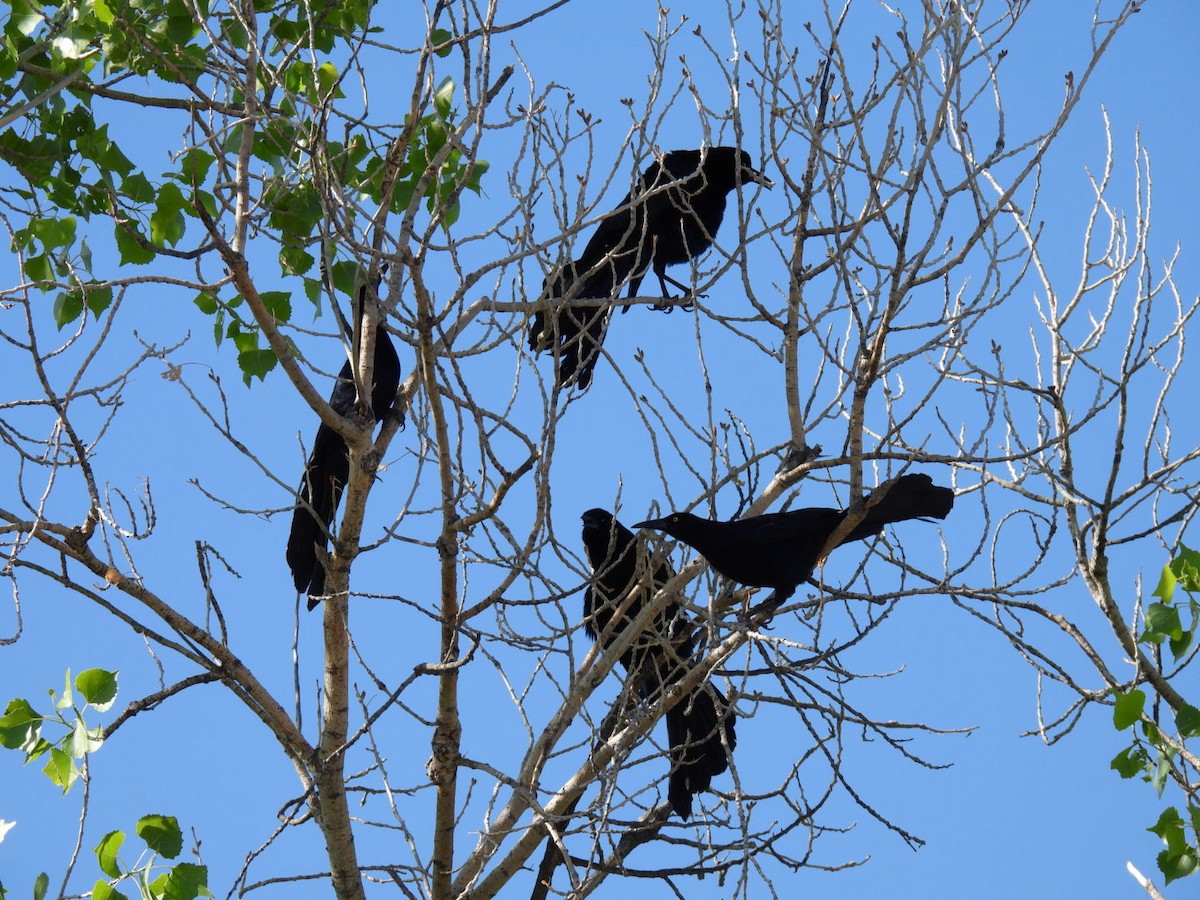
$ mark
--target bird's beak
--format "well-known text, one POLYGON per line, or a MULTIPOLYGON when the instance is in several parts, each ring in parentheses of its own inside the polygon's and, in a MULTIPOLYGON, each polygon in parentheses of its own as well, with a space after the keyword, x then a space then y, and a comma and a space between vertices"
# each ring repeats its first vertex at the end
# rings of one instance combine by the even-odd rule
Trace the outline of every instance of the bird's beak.
POLYGON ((746 179, 759 184, 769 189, 774 188, 774 182, 762 173, 752 168, 743 168, 742 172, 746 179))
POLYGON ((660 529, 665 522, 662 518, 657 520, 649 520, 637 523, 632 527, 637 528, 645 528, 660 529))

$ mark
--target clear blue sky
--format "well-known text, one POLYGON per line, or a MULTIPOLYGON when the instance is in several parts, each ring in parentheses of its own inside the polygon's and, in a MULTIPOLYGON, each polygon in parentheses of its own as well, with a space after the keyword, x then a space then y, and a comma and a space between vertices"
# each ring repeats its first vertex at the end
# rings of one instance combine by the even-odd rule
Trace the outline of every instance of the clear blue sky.
MULTIPOLYGON (((880 715, 952 729, 976 727, 969 736, 919 737, 913 749, 946 769, 932 771, 909 764, 874 744, 845 747, 855 784, 878 810, 927 842, 918 853, 848 805, 830 807, 825 824, 853 830, 822 842, 813 863, 830 866, 871 858, 867 865, 835 873, 807 869, 779 883, 795 896, 898 897, 1145 897, 1124 869, 1127 859, 1152 876, 1159 840, 1145 831, 1162 808, 1147 785, 1118 779, 1107 764, 1124 743, 1101 709, 1090 710, 1073 735, 1052 748, 1020 733, 1035 729, 1036 676, 1000 638, 942 600, 905 604, 852 664, 863 671, 905 670, 902 677, 856 686, 855 700, 880 715)), ((287 516, 252 520, 213 508, 191 480, 245 508, 283 507, 288 498, 224 446, 174 385, 149 368, 141 373, 103 446, 104 477, 128 492, 150 477, 160 529, 145 564, 149 582, 191 604, 200 603, 193 542, 217 544, 241 577, 223 584, 238 649, 281 697, 290 696, 291 590, 281 556, 287 516)), ((95 757, 91 817, 75 887, 82 890, 95 872, 89 850, 109 828, 126 828, 148 811, 174 814, 199 836, 215 892, 222 897, 244 854, 270 836, 278 809, 299 791, 293 772, 258 722, 208 685, 130 723, 95 757)), ((1062 240, 1061 277, 1072 278, 1089 190, 1084 168, 1103 164, 1102 105, 1110 116, 1118 163, 1116 198, 1132 209, 1126 168, 1137 129, 1154 166, 1156 255, 1168 257, 1178 239, 1185 249, 1177 277, 1185 294, 1194 296, 1200 275, 1192 240, 1200 183, 1195 164, 1200 9, 1191 4, 1152 0, 1119 38, 1046 166, 1041 207, 1050 247, 1062 240)), ((606 123, 597 130, 597 157, 618 153, 628 115, 618 99, 644 93, 649 61, 639 34, 656 23, 648 4, 620 2, 570 7, 510 38, 540 84, 561 83, 606 123), (563 38, 583 35, 585 47, 563 38)), ((40 702, 68 668, 121 667, 123 702, 157 687, 157 670, 139 640, 75 597, 44 583, 22 595, 23 637, 0 650, 0 693, 40 702)), ((136 329, 147 340, 166 344, 193 335, 183 355, 191 383, 215 400, 204 366, 220 374, 239 433, 288 482, 301 466, 296 431, 308 433, 312 416, 280 374, 245 392, 228 353, 212 350, 209 327, 185 293, 131 290, 122 339, 136 329)), ((0 876, 14 896, 23 896, 43 868, 57 887, 79 811, 79 790, 61 800, 37 771, 20 769, 12 755, 0 758, 0 818, 19 823, 0 845, 0 876)), ((1021 135, 1049 120, 1061 100, 1063 73, 1078 67, 1086 48, 1086 3, 1033 9, 1014 37, 1003 74, 1010 131, 1021 135)), ((614 454, 615 463, 595 473, 563 472, 554 503, 558 534, 575 539, 579 510, 611 503, 621 485, 628 518, 666 500, 656 482, 639 476, 636 461, 614 454)), ((363 601, 355 608, 363 645, 394 683, 434 651, 413 637, 432 631, 403 607, 363 601)), ((496 736, 481 721, 490 716, 512 729, 502 690, 482 673, 464 686, 465 752, 484 756, 496 736)), ((739 725, 738 767, 747 772, 786 749, 789 737, 748 718, 739 725)), ((321 866, 319 836, 313 828, 286 839, 256 878, 321 866)), ((364 584, 419 597, 426 577, 390 558, 363 560, 364 584), (413 587, 389 585, 395 571, 415 580, 413 587)), ((361 862, 370 866, 406 856, 406 847, 371 837, 360 843, 361 862)), ((310 710, 321 624, 315 615, 302 620, 310 710)), ((712 880, 679 882, 691 900, 728 897, 731 889, 712 880)), ((410 732, 411 750, 386 749, 403 764, 423 765, 429 734, 410 732)), ((694 120, 681 113, 672 118, 672 146, 697 146, 694 120)), ((669 896, 613 877, 596 896, 669 896)), ((618 319, 610 346, 631 354, 638 336, 618 319)), ((1070 613, 1095 625, 1098 616, 1081 586, 1070 613)), ((1163 559, 1148 547, 1143 572, 1152 587, 1163 559)), ((589 402, 615 402, 601 371, 589 402)), ((1168 896, 1196 896, 1199 876, 1168 890, 1168 896)), ((374 102, 390 122, 394 99, 377 87, 374 102)), ((145 134, 143 149, 149 158, 162 153, 157 134, 145 134)), ((372 503, 392 501, 386 474, 372 503)), ((613 427, 600 437, 616 448, 626 437, 613 427)), ((407 700, 429 710, 427 685, 407 700)), ((137 122, 124 122, 123 140, 136 141, 137 122)), ((288 896, 324 896, 322 889, 299 887, 288 896)), ((0 621, 4 636, 16 630, 11 610, 0 621)), ((500 173, 507 147, 489 149, 500 173)), ((783 438, 782 432, 760 436, 760 447, 783 438)), ((696 487, 689 483, 675 498, 690 499, 696 487)), ((651 868, 654 860, 640 855, 630 862, 651 868)), ((432 808, 432 791, 417 799, 432 808)))

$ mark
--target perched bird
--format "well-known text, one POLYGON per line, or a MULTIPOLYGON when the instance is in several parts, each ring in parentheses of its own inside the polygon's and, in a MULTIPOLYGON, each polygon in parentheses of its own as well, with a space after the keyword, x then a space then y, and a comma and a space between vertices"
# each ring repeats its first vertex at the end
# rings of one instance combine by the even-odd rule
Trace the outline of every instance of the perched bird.
POLYGON ((691 289, 666 275, 666 267, 694 260, 711 246, 724 214, 728 194, 740 183, 756 182, 769 188, 773 183, 753 167, 749 154, 732 147, 671 151, 645 169, 635 190, 624 198, 618 208, 600 222, 579 258, 553 273, 546 281, 541 296, 559 298, 567 304, 563 309, 535 313, 529 329, 530 350, 556 349, 559 360, 557 383, 564 387, 573 381, 582 389, 588 386, 611 313, 611 305, 569 306, 572 300, 612 300, 628 281, 630 297, 635 296, 648 269, 653 267, 664 298, 669 296, 668 283, 689 294, 691 289))
MULTIPOLYGON (((308 591, 308 609, 313 609, 325 592, 324 552, 328 544, 329 534, 342 491, 349 477, 349 455, 345 440, 337 431, 321 422, 298 491, 298 502, 293 514, 286 555, 297 591, 308 591)), ((370 401, 372 415, 376 421, 381 420, 393 404, 399 384, 400 366, 395 348, 385 329, 380 327, 376 332, 373 362, 373 382, 370 401)), ((351 363, 348 359, 338 374, 329 402, 334 411, 345 417, 354 409, 357 398, 351 363)), ((365 297, 364 287, 357 300, 358 312, 365 297)))
MULTIPOLYGON (((675 575, 665 560, 655 566, 652 577, 621 610, 622 603, 645 574, 648 563, 632 532, 603 509, 591 509, 583 514, 583 540, 594 577, 584 593, 585 631, 594 639, 611 642, 638 616, 644 602, 675 575)), ((727 771, 728 755, 736 746, 735 719, 726 697, 712 684, 702 684, 665 713, 671 766, 668 784, 668 802, 684 821, 692 815, 692 796, 710 788, 712 777, 727 771)), ((650 700, 685 674, 694 651, 687 620, 676 602, 671 601, 660 610, 653 621, 619 658, 622 665, 629 674, 640 697, 650 700)))
MULTIPOLYGON (((781 603, 793 594, 798 585, 810 577, 828 540, 845 518, 848 511, 829 508, 805 508, 724 522, 703 519, 689 513, 675 512, 664 518, 640 522, 635 527, 660 530, 696 549, 718 573, 742 585, 774 588, 771 601, 781 603)), ((874 536, 887 524, 917 518, 945 518, 953 507, 954 491, 934 484, 927 474, 907 474, 890 483, 886 491, 865 498, 863 519, 842 539, 842 544, 874 536)))

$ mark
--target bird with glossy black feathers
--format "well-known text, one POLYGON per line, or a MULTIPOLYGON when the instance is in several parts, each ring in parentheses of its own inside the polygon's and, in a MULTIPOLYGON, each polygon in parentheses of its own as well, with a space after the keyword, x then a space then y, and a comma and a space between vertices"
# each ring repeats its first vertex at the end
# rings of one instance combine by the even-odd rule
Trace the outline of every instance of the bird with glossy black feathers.
MULTIPOLYGON (((298 491, 298 501, 293 514, 286 555, 297 591, 308 592, 308 609, 313 609, 325 593, 325 557, 334 516, 349 475, 349 455, 345 440, 336 430, 321 422, 298 491)), ((396 349, 383 326, 376 330, 373 360, 373 384, 369 401, 374 421, 379 422, 392 407, 398 389, 400 368, 396 349)), ((332 410, 345 417, 353 410, 358 398, 350 359, 340 369, 328 402, 332 410)), ((358 315, 366 295, 364 287, 359 293, 355 311, 358 315)))
MULTIPOLYGON (((631 531, 603 509, 591 509, 583 514, 583 541, 594 576, 584 593, 584 621, 586 632, 606 646, 636 618, 646 601, 675 575, 666 561, 657 562, 651 575, 644 550, 631 531)), ((692 813, 692 796, 710 788, 712 778, 728 769, 728 754, 736 747, 735 718, 724 695, 712 684, 702 684, 665 713, 671 766, 668 782, 668 800, 673 810, 686 821, 692 813)), ((669 601, 619 658, 642 699, 652 699, 686 673, 694 651, 689 624, 677 602, 669 601)))
MULTIPOLYGON (((634 527, 655 529, 666 533, 696 549, 718 573, 742 585, 772 588, 774 593, 768 602, 781 603, 793 594, 797 586, 811 576, 830 537, 846 517, 848 511, 829 508, 805 508, 724 522, 704 519, 683 511, 663 518, 641 522, 634 527)), ((911 519, 946 518, 954 504, 954 491, 934 484, 926 474, 906 474, 886 484, 864 499, 864 515, 837 546, 877 535, 885 525, 911 519)))
POLYGON ((652 268, 658 278, 663 298, 669 296, 668 283, 689 294, 688 287, 666 275, 666 267, 694 260, 711 246, 725 212, 728 193, 740 184, 753 182, 770 188, 773 183, 753 167, 749 154, 734 147, 715 147, 704 149, 670 151, 644 171, 637 186, 597 227, 579 258, 553 273, 546 281, 541 296, 558 298, 567 304, 561 309, 535 313, 529 329, 529 347, 535 351, 554 348, 558 362, 556 377, 560 387, 574 383, 583 390, 589 385, 611 313, 611 304, 572 306, 571 301, 613 299, 628 282, 630 297, 635 296, 648 269, 652 268))

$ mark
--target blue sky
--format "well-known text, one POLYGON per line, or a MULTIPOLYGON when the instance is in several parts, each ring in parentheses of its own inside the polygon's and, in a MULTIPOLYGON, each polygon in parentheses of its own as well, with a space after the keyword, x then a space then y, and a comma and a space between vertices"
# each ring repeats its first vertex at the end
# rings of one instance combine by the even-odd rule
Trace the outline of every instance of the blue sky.
MULTIPOLYGON (((789 877, 773 870, 780 893, 902 897, 1145 896, 1124 870, 1127 859, 1152 876, 1158 839, 1144 831, 1163 807, 1146 784, 1118 779, 1107 763, 1125 744, 1103 709, 1091 708, 1072 735, 1049 748, 1034 736, 1039 681, 1004 641, 941 597, 903 602, 870 641, 846 656, 856 671, 902 675, 854 683, 853 702, 881 717, 971 733, 917 736, 910 749, 942 769, 914 766, 876 742, 848 741, 844 749, 854 785, 874 808, 926 842, 917 852, 843 799, 829 806, 822 824, 848 832, 823 838, 808 867, 789 877)), ((291 696, 291 590, 281 555, 287 516, 242 517, 207 500, 192 482, 244 509, 284 508, 287 494, 219 439, 192 404, 151 364, 139 372, 99 452, 105 481, 126 493, 150 479, 159 531, 140 552, 147 581, 193 610, 203 601, 194 565, 196 541, 216 545, 239 576, 220 576, 236 649, 281 697, 291 696)), ((1129 172, 1136 131, 1153 164, 1155 253, 1162 258, 1184 243, 1177 279, 1185 295, 1195 295, 1199 272, 1190 240, 1200 183, 1194 162, 1198 119, 1195 98, 1200 12, 1190 4, 1151 1, 1120 36, 1046 164, 1040 206, 1054 277, 1071 280, 1090 191, 1085 169, 1098 170, 1104 159, 1102 107, 1109 115, 1117 162, 1112 196, 1132 209, 1129 172)), ((277 810, 298 793, 296 777, 258 721, 207 685, 127 724, 94 759, 90 819, 74 889, 90 887, 94 869, 88 851, 109 828, 126 828, 148 811, 174 814, 198 835, 217 895, 222 897, 245 853, 272 834, 277 810)), ((604 172, 622 149, 629 115, 620 98, 644 96, 651 59, 642 32, 656 26, 654 11, 640 2, 568 7, 508 37, 497 57, 519 54, 539 85, 560 84, 602 122, 595 130, 596 165, 604 172)), ((288 484, 303 463, 297 433, 309 437, 312 415, 280 373, 244 391, 228 350, 213 350, 208 321, 191 306, 189 292, 131 288, 114 360, 132 345, 133 334, 163 345, 191 337, 175 360, 208 403, 220 399, 209 373, 219 376, 238 435, 288 484)), ((563 543, 577 541, 579 511, 620 499, 628 523, 659 506, 689 504, 700 486, 681 474, 666 487, 643 464, 649 446, 641 429, 626 424, 632 405, 602 362, 595 386, 563 429, 555 469, 553 523, 563 543), (571 469, 587 446, 601 462, 571 469)), ((157 687, 157 664, 139 639, 78 599, 45 581, 22 591, 22 638, 0 649, 3 694, 41 702, 67 668, 120 667, 124 702, 157 687)), ((1051 119, 1062 98, 1063 78, 1086 54, 1086 10, 1042 5, 1032 9, 1012 39, 1001 75, 1010 135, 1025 135, 1051 119)), ((4 758, 0 818, 18 822, 0 845, 0 878, 17 897, 43 869, 57 886, 79 814, 79 790, 62 800, 41 776, 4 758)), ((394 684, 435 652, 433 620, 405 604, 363 599, 354 607, 363 651, 394 684)), ((463 677, 464 753, 486 759, 501 735, 522 735, 522 726, 489 662, 463 677)), ((760 448, 783 440, 782 398, 758 392, 709 335, 718 412, 728 406, 752 424, 760 448)), ((406 555, 390 545, 362 560, 363 590, 427 597, 437 569, 430 556, 406 555)), ((764 716, 740 721, 737 766, 746 778, 780 764, 797 735, 764 716)), ((309 827, 285 836, 251 879, 322 866, 319 835, 309 827)), ((626 361, 654 335, 690 328, 682 315, 649 321, 647 311, 616 319, 606 347, 626 361)), ((380 508, 400 502, 413 467, 411 429, 399 437, 372 503, 376 525, 391 519, 380 508)), ((507 202, 501 174, 516 150, 505 137, 486 148, 496 174, 483 201, 465 200, 464 227, 507 202)), ((686 97, 668 110, 658 136, 667 149, 700 144, 696 115, 686 97)), ((407 726, 386 732, 396 767, 424 765, 429 733, 407 726)), ((316 614, 301 620, 307 726, 310 730, 321 624, 316 614)), ((127 118, 115 122, 148 160, 164 158, 159 132, 127 118)), ((1055 594, 1064 612, 1095 629, 1101 620, 1082 586, 1055 594)), ((694 348, 664 349, 666 338, 650 357, 681 380, 695 371, 694 348)), ((1138 569, 1152 588, 1164 559, 1156 546, 1123 561, 1128 591, 1138 569)), ((359 844, 364 865, 404 857, 398 838, 371 835, 359 844)), ((715 83, 702 46, 685 34, 677 41, 701 85, 715 83)), ((886 15, 874 7, 845 38, 849 52, 861 51, 886 15)), ((612 877, 596 896, 671 896, 664 890, 612 877)), ((393 122, 407 95, 378 84, 371 111, 393 122)), ((734 886, 712 879, 678 882, 689 898, 730 897, 734 886)), ((720 39, 721 14, 707 8, 694 14, 714 43, 720 39)), ((936 528, 911 522, 899 540, 933 544, 936 528)), ((833 504, 825 485, 816 482, 802 495, 805 505, 833 504)), ((743 107, 749 147, 758 146, 759 111, 743 107)), ((975 520, 967 502, 960 504, 948 541, 975 520)), ((405 702, 429 710, 431 686, 419 683, 405 702)), ((731 303, 737 275, 729 272, 712 304, 731 303)), ((403 800, 415 810, 432 809, 431 790, 403 800)), ((1021 321, 996 338, 1016 347, 1023 337, 1021 321)), ((842 439, 831 429, 812 437, 835 452, 842 439)), ((495 383, 478 387, 505 391, 513 366, 507 363, 495 383)), ((1196 884, 1183 882, 1167 896, 1189 896, 1196 884)), ((556 576, 564 585, 579 582, 563 564, 556 576)), ((727 493, 716 511, 731 516, 733 500, 727 493)), ((519 75, 512 86, 516 103, 527 89, 519 75)), ((630 863, 653 868, 651 850, 630 863)), ((168 681, 185 673, 167 659, 168 681)), ((17 630, 10 610, 1 631, 17 630)), ((492 789, 481 779, 476 800, 492 789)))

